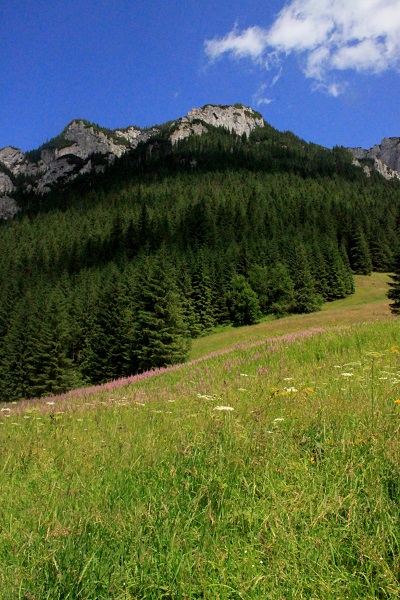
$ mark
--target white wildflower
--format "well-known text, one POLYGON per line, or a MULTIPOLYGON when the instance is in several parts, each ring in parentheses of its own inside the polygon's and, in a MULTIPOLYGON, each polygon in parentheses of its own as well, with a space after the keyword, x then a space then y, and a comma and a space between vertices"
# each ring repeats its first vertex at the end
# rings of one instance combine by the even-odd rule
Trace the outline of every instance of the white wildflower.
POLYGON ((229 406, 218 406, 214 408, 214 410, 223 411, 234 411, 234 408, 229 406))

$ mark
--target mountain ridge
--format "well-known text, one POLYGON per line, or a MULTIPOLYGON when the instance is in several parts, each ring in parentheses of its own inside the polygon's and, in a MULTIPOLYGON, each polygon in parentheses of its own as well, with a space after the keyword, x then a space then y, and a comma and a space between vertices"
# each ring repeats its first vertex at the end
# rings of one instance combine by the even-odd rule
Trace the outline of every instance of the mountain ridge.
MULTIPOLYGON (((21 210, 16 198, 17 195, 32 194, 40 197, 50 192, 57 186, 64 187, 79 176, 91 173, 100 174, 118 158, 129 152, 133 151, 142 143, 151 143, 161 137, 173 146, 192 136, 202 135, 208 131, 208 126, 225 129, 237 135, 249 137, 253 130, 267 125, 261 114, 250 107, 241 104, 229 105, 207 104, 200 108, 193 108, 187 115, 160 125, 156 125, 149 128, 140 128, 133 125, 123 128, 109 129, 83 119, 73 119, 59 134, 36 149, 25 152, 11 145, 0 149, 0 219, 11 219, 21 210)), ((374 170, 387 179, 400 178, 400 137, 383 138, 383 141, 368 150, 358 147, 348 149, 353 157, 353 164, 362 169, 368 178, 374 170)))
POLYGON ((0 218, 6 219, 14 216, 19 211, 19 207, 13 196, 18 191, 34 193, 40 196, 50 192, 55 185, 68 183, 77 177, 91 172, 100 173, 117 158, 129 151, 135 150, 141 142, 146 142, 162 133, 174 144, 192 135, 200 135, 207 131, 206 125, 225 128, 239 135, 249 135, 255 127, 261 127, 265 124, 262 115, 251 108, 237 104, 233 106, 220 106, 208 104, 201 108, 194 108, 185 116, 162 125, 143 129, 133 126, 111 130, 82 119, 74 119, 65 127, 59 135, 45 143, 37 149, 25 153, 18 148, 10 146, 0 149, 0 218))

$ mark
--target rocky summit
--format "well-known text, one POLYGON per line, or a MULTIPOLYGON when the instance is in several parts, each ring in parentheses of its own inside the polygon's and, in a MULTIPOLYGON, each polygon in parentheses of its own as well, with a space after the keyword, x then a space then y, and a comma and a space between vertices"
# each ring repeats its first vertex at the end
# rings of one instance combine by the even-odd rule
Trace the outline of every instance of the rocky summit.
MULTIPOLYGON (((75 119, 58 136, 42 145, 39 149, 25 153, 19 149, 9 146, 0 150, 0 218, 6 219, 12 217, 18 212, 19 208, 13 196, 17 192, 28 192, 40 195, 46 194, 57 185, 64 185, 79 176, 93 171, 99 173, 108 165, 128 151, 135 149, 140 142, 145 142, 160 134, 160 127, 153 127, 145 130, 132 126, 122 129, 110 130, 81 119, 75 119)), ((262 116, 251 108, 238 104, 234 106, 221 106, 209 105, 191 110, 187 115, 169 123, 163 127, 163 134, 173 145, 191 135, 200 135, 207 131, 207 125, 225 128, 239 135, 249 135, 253 129, 265 125, 262 116)))

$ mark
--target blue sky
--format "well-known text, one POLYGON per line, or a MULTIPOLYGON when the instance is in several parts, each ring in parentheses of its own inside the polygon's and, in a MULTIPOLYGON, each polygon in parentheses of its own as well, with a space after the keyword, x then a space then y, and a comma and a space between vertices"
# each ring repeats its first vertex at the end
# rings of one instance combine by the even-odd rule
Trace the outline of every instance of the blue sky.
POLYGON ((386 136, 400 136, 400 0, 202 0, 63 0, 0 0, 0 148, 9 144, 29 151, 59 133, 73 118, 84 118, 111 129, 131 125, 148 126, 176 118, 205 103, 228 104, 239 102, 259 110, 270 124, 281 130, 290 130, 306 140, 330 147, 337 145, 370 147, 386 136))

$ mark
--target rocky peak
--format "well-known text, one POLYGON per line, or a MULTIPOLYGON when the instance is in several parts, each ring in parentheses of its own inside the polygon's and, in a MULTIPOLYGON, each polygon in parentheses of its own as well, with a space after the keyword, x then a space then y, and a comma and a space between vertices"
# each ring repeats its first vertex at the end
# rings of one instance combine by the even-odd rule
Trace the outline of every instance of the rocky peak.
MULTIPOLYGON (((390 179, 394 177, 400 178, 400 137, 389 137, 382 140, 381 144, 377 144, 367 150, 360 147, 354 148, 349 148, 356 161, 367 159, 373 161, 373 168, 382 174, 385 178, 390 179)), ((370 170, 367 164, 365 167, 366 172, 370 170)))
POLYGON ((194 134, 200 135, 208 130, 203 124, 208 124, 217 127, 222 127, 239 135, 249 135, 254 128, 264 126, 264 120, 261 114, 248 107, 238 104, 233 106, 206 105, 202 108, 195 108, 189 111, 188 115, 177 120, 175 124, 177 127, 170 137, 173 144, 194 134))
POLYGON ((83 120, 74 120, 67 126, 63 132, 63 137, 65 140, 65 144, 58 152, 58 158, 68 154, 72 154, 82 159, 86 159, 91 155, 96 153, 103 154, 111 154, 115 156, 121 156, 126 150, 127 142, 124 137, 118 137, 112 130, 108 131, 93 124, 88 123, 83 120))

